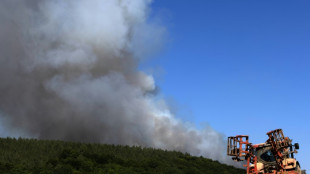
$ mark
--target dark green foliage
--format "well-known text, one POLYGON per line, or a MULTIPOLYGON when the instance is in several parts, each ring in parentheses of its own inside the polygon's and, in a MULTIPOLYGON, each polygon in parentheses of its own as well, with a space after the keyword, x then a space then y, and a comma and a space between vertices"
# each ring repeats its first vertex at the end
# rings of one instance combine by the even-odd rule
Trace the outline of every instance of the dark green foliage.
POLYGON ((175 151, 166 151, 157 149, 114 145, 91 144, 44 140, 26 139, 0 138, 0 173, 3 174, 86 174, 90 173, 99 174, 133 174, 137 173, 146 174, 157 174, 161 173, 170 174, 179 174, 177 173, 188 174, 245 174, 244 170, 221 164, 219 162, 201 157, 195 157, 175 151))

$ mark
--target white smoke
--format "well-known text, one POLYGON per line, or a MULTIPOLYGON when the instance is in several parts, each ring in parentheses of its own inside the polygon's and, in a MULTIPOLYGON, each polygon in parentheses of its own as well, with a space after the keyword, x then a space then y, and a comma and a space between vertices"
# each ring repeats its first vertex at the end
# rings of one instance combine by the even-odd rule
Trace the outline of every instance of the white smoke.
POLYGON ((12 130, 22 130, 33 137, 45 139, 58 139, 75 141, 135 145, 175 150, 203 156, 226 162, 225 152, 226 146, 222 135, 210 128, 199 130, 180 121, 171 113, 164 100, 154 96, 153 92, 156 88, 152 75, 139 71, 137 67, 139 59, 155 50, 160 43, 165 32, 164 27, 155 24, 148 20, 150 0, 34 0, 1 0, 0 5, 0 108, 2 120, 7 120, 7 126, 12 130))

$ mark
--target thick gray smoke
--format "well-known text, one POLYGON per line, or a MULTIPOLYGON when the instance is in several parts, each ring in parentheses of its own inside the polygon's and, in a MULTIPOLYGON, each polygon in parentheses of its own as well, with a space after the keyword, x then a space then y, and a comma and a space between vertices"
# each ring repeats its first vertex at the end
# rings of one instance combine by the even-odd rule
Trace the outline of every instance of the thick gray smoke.
POLYGON ((0 109, 1 119, 10 130, 21 130, 33 137, 45 139, 58 139, 74 141, 136 145, 188 152, 194 155, 201 155, 226 162, 224 137, 210 128, 201 131, 183 123, 172 115, 164 101, 153 95, 155 84, 152 76, 138 70, 138 62, 141 57, 155 50, 161 39, 163 28, 148 21, 148 17, 150 0, 34 0, 0 0, 0 109))

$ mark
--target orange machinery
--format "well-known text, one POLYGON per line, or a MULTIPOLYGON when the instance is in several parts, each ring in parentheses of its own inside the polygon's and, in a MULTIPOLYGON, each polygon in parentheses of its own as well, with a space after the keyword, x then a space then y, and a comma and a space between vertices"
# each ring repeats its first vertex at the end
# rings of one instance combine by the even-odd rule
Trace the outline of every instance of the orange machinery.
POLYGON ((234 137, 228 137, 227 151, 227 155, 232 157, 233 160, 243 162, 245 167, 247 168, 247 174, 305 174, 305 171, 301 171, 299 163, 294 157, 294 153, 297 153, 297 149, 299 149, 299 143, 292 144, 292 140, 284 136, 282 129, 277 129, 267 133, 268 137, 267 142, 253 145, 253 144, 249 142, 249 137, 246 135, 238 135, 234 137))

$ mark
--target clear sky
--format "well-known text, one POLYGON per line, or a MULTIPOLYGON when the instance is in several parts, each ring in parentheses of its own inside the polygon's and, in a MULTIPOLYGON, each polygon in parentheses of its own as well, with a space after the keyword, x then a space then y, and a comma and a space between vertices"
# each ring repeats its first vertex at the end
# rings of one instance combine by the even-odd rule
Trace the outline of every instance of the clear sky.
POLYGON ((177 115, 186 121, 192 122, 201 128, 207 124, 227 136, 242 134, 248 134, 252 143, 263 143, 267 138, 266 132, 279 128, 284 129, 284 134, 300 144, 300 149, 297 157, 301 163, 301 167, 310 171, 309 149, 310 145, 309 135, 310 131, 309 121, 310 109, 310 26, 310 1, 300 0, 247 1, 233 0, 181 0, 175 1, 155 0, 152 6, 153 11, 162 21, 167 28, 168 34, 167 42, 162 52, 153 59, 143 63, 142 67, 153 67, 161 70, 155 77, 161 93, 168 98, 172 98, 177 104, 177 115))

